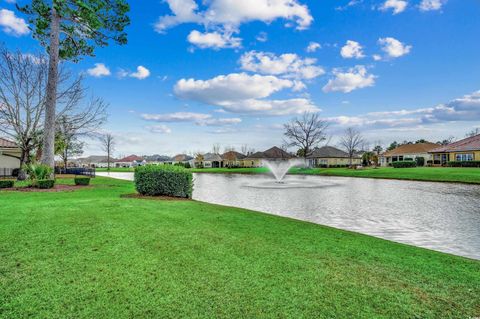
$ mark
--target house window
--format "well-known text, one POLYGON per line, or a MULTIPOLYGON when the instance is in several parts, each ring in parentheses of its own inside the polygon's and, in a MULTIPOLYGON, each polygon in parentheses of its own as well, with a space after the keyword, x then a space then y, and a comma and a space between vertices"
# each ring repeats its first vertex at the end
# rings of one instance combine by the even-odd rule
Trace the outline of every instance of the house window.
POLYGON ((456 161, 473 161, 473 154, 471 153, 468 153, 464 154, 456 154, 456 161))

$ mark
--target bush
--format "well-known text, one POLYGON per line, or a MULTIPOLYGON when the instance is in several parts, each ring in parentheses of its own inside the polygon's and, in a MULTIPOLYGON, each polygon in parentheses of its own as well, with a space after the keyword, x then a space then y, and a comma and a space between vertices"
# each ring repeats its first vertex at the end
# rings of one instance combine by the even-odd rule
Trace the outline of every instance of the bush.
POLYGON ((407 168, 416 167, 417 165, 418 164, 414 161, 395 161, 397 162, 393 162, 392 165, 395 168, 407 168))
POLYGON ((149 165, 136 168, 134 176, 135 184, 137 190, 140 194, 150 196, 169 196, 185 198, 191 198, 193 190, 193 176, 191 172, 180 166, 165 165, 161 166, 149 165))
POLYGON ((12 180, 0 180, 0 189, 7 188, 12 188, 14 185, 14 181, 12 180))
POLYGON ((90 179, 89 177, 85 177, 81 176, 83 177, 75 177, 74 180, 75 185, 86 186, 90 184, 90 179))
POLYGON ((37 164, 34 163, 26 165, 25 164, 24 168, 29 177, 29 178, 32 182, 32 186, 36 186, 38 185, 38 181, 42 180, 46 180, 49 179, 53 172, 53 170, 50 166, 42 164, 37 164))
POLYGON ((36 181, 36 187, 42 189, 49 189, 53 188, 55 184, 55 180, 51 179, 41 179, 36 181))
POLYGON ((447 164, 447 166, 452 167, 480 167, 480 161, 449 161, 447 164))
POLYGON ((416 161, 417 166, 421 166, 419 167, 425 166, 425 158, 423 157, 418 157, 417 156, 416 161))
POLYGON ((12 170, 12 176, 14 177, 18 177, 20 172, 20 169, 18 168, 16 168, 12 170))

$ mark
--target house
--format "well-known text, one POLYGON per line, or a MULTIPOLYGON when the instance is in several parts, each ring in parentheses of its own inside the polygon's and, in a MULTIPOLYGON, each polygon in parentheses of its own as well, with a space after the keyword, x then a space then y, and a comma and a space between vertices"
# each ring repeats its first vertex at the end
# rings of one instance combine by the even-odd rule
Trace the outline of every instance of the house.
POLYGON ((221 155, 223 162, 223 166, 232 168, 233 167, 237 167, 241 166, 241 160, 245 159, 247 157, 243 154, 235 151, 228 151, 221 155))
POLYGON ((133 167, 146 165, 146 163, 147 163, 143 157, 140 157, 136 155, 131 155, 126 157, 115 161, 115 167, 133 167))
POLYGON ((22 153, 21 150, 16 143, 10 141, 2 138, 0 138, 0 176, 12 176, 14 172, 13 171, 20 168, 21 161, 21 157, 22 153))
POLYGON ((432 157, 432 165, 446 165, 450 161, 480 161, 480 135, 475 136, 469 137, 447 145, 443 146, 439 146, 429 151, 432 157))
MULTIPOLYGON (((83 167, 100 168, 106 168, 108 165, 107 160, 107 156, 99 155, 94 155, 83 158, 79 158, 71 161, 77 166, 83 167)), ((113 167, 116 160, 117 159, 111 158, 110 159, 110 166, 113 167)))
POLYGON ((264 161, 273 161, 286 160, 291 159, 295 157, 287 152, 275 146, 265 151, 261 152, 257 152, 250 155, 246 157, 240 161, 240 167, 261 167, 265 166, 264 161))
POLYGON ((155 154, 156 155, 144 156, 144 157, 146 161, 150 164, 162 164, 168 162, 170 162, 171 158, 170 157, 165 155, 161 155, 155 154))
POLYGON ((398 161, 411 160, 415 160, 418 158, 424 158, 425 166, 428 162, 428 161, 432 160, 432 156, 429 152, 440 146, 438 144, 426 142, 427 143, 405 144, 400 146, 392 150, 386 152, 380 155, 379 161, 381 166, 390 166, 394 162, 398 161))
POLYGON ((337 148, 330 146, 324 146, 316 149, 307 157, 309 167, 329 167, 354 165, 360 165, 362 162, 362 158, 359 154, 355 154, 350 163, 350 159, 349 154, 337 148))
POLYGON ((224 167, 223 159, 222 158, 219 154, 211 153, 207 153, 203 155, 203 167, 206 168, 215 168, 224 167))
POLYGON ((194 164, 194 158, 191 156, 184 154, 178 154, 170 158, 170 162, 166 162, 164 163, 171 164, 180 164, 180 163, 184 165, 188 163, 192 168, 194 164))

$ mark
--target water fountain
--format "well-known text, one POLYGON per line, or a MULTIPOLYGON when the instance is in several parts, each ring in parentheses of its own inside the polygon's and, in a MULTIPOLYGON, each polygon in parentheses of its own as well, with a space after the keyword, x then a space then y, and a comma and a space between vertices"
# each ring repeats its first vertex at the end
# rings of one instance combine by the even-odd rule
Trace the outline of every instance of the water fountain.
POLYGON ((267 181, 263 181, 252 184, 244 185, 245 187, 258 188, 280 189, 303 188, 319 188, 329 186, 333 186, 334 184, 330 182, 326 182, 319 179, 318 181, 307 180, 304 176, 290 176, 286 179, 286 175, 292 167, 306 167, 306 162, 301 159, 291 159, 287 160, 264 161, 265 166, 269 169, 275 180, 267 181))

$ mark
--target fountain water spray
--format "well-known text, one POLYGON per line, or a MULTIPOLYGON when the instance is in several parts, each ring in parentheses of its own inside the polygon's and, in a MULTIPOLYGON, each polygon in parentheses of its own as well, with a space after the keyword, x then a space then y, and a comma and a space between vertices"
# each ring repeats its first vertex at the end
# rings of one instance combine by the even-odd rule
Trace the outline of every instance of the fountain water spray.
POLYGON ((289 169, 295 166, 300 166, 300 165, 304 166, 306 164, 304 160, 300 159, 289 159, 291 160, 271 161, 265 161, 265 165, 267 166, 274 176, 276 180, 277 183, 282 183, 282 181, 286 174, 288 173, 289 169))

